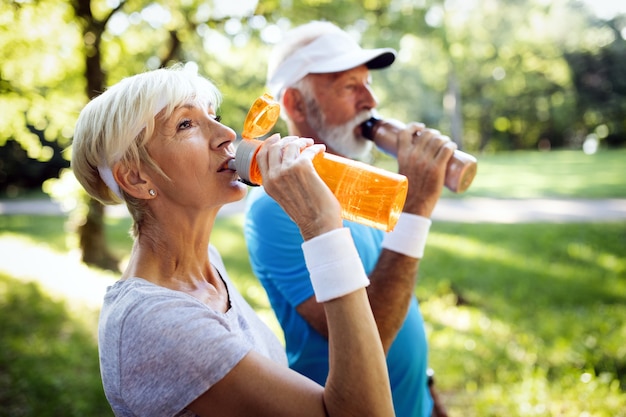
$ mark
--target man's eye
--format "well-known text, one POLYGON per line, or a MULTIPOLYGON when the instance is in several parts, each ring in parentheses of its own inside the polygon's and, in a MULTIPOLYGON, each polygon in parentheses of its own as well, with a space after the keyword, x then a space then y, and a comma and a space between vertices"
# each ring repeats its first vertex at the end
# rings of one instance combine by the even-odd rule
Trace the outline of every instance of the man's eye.
POLYGON ((215 121, 219 123, 221 123, 222 118, 221 115, 216 115, 214 118, 215 121))

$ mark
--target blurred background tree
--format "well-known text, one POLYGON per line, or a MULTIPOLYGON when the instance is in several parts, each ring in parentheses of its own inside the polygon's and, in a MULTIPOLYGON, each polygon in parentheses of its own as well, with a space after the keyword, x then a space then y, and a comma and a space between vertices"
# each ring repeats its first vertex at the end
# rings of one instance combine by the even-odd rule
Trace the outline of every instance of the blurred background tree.
MULTIPOLYGON (((381 113, 401 120, 419 120, 450 135, 462 148, 475 153, 491 153, 504 150, 581 148, 584 141, 591 137, 603 147, 622 147, 626 141, 626 14, 596 15, 583 1, 503 0, 362 0, 346 1, 310 0, 181 0, 177 1, 119 0, 7 0, 0 7, 0 156, 0 193, 13 198, 31 189, 39 189, 46 179, 58 177, 68 167, 69 153, 63 151, 70 143, 76 117, 86 102, 125 76, 179 62, 195 65, 200 73, 214 80, 225 96, 220 113, 225 124, 240 129, 251 101, 264 91, 267 52, 288 28, 313 19, 330 20, 349 31, 366 47, 395 47, 400 55, 391 69, 372 73, 381 113)), ((107 251, 103 229, 104 207, 82 195, 72 217, 85 262, 116 270, 116 261, 107 251)), ((58 187, 46 187, 47 191, 58 194, 58 187)), ((286 128, 279 124, 276 129, 284 134, 286 128)))

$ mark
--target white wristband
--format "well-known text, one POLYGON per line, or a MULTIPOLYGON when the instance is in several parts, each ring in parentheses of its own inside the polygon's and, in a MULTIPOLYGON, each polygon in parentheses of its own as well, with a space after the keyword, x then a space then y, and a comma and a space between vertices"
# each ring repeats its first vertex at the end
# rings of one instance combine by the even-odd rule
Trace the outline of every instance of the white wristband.
POLYGON ((339 228, 331 231, 304 242, 302 248, 313 288, 318 302, 325 302, 345 295, 369 285, 369 281, 348 228, 339 228))
POLYGON ((401 213, 398 221, 393 231, 388 233, 384 238, 382 243, 382 247, 413 258, 422 258, 428 234, 432 221, 429 219, 421 216, 403 212, 401 213))

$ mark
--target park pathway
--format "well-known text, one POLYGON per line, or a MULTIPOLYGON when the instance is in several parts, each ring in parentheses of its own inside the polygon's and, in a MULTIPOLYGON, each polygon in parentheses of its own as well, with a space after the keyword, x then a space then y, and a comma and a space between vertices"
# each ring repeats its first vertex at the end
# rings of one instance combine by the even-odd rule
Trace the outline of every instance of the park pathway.
MULTIPOLYGON (((535 199, 498 199, 478 197, 468 197, 460 199, 441 199, 436 207, 432 217, 436 221, 443 221, 477 223, 502 223, 555 222, 559 223, 574 222, 615 221, 626 220, 626 199, 602 199, 598 200, 545 198, 535 199)), ((9 214, 55 215, 63 213, 59 204, 48 200, 0 200, 0 215, 9 214)), ((242 213, 244 208, 244 201, 224 205, 219 215, 226 216, 242 213)), ((107 207, 107 215, 118 217, 129 216, 124 205, 107 207)))

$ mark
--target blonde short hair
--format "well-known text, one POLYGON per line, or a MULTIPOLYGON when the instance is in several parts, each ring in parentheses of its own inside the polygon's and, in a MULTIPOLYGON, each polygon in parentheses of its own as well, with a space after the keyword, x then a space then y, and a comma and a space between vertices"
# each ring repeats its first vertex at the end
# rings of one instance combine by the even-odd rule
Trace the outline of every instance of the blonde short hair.
POLYGON ((154 132, 155 116, 162 111, 165 117, 169 117, 175 108, 190 101, 194 101, 206 108, 211 106, 216 110, 221 101, 220 92, 212 82, 180 65, 174 67, 155 70, 125 78, 88 103, 80 113, 75 129, 73 139, 71 165, 75 175, 79 182, 92 197, 105 204, 116 204, 129 199, 129 196, 115 191, 104 182, 99 171, 109 169, 120 161, 133 167, 143 163, 151 164, 157 171, 162 172, 155 164, 144 148, 154 132))

